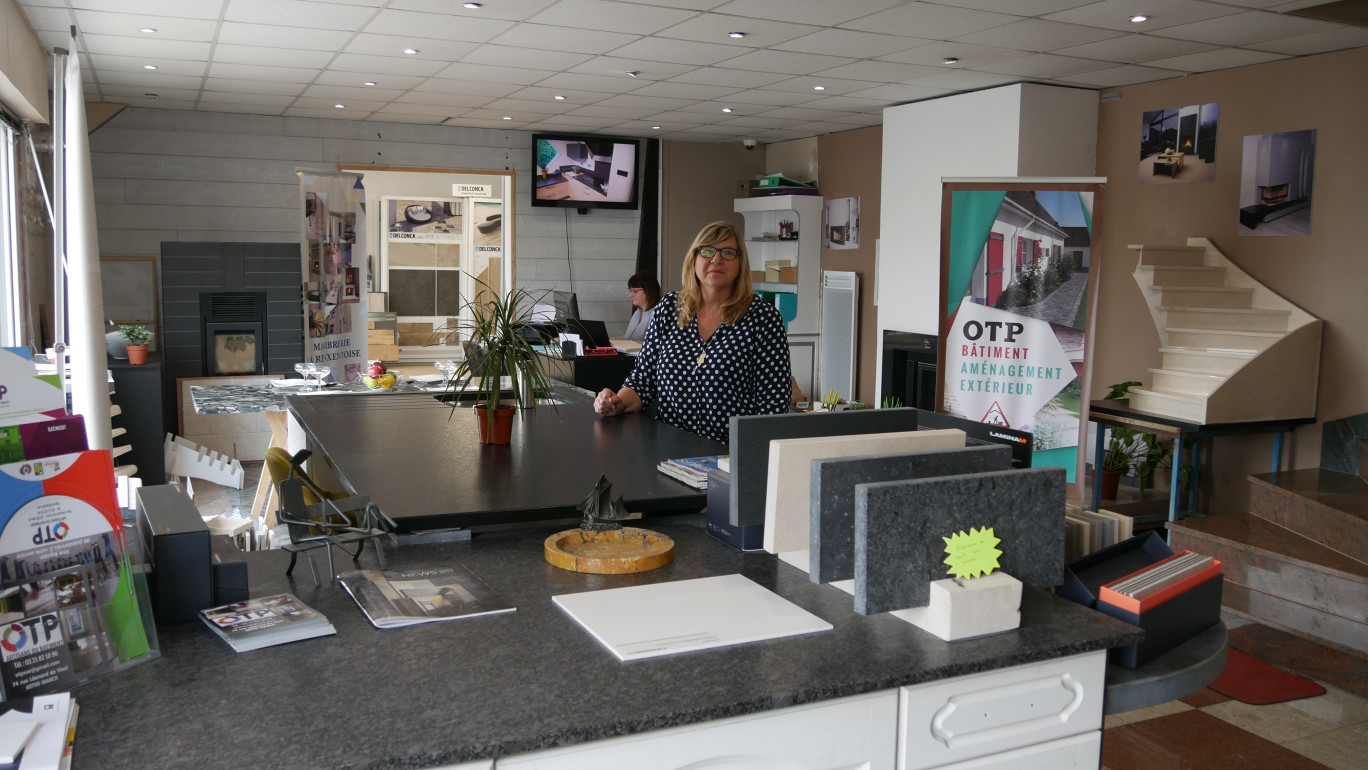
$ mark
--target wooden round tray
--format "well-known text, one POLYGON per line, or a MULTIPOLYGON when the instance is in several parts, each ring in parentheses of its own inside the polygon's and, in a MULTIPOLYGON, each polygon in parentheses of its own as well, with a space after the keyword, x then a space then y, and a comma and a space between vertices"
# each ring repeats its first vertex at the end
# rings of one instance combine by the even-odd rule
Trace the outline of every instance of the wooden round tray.
POLYGON ((578 528, 561 532, 548 537, 544 546, 544 559, 554 566, 571 571, 598 574, 624 574, 650 570, 669 564, 673 559, 674 543, 670 537, 644 529, 626 527, 617 530, 588 531, 578 528))

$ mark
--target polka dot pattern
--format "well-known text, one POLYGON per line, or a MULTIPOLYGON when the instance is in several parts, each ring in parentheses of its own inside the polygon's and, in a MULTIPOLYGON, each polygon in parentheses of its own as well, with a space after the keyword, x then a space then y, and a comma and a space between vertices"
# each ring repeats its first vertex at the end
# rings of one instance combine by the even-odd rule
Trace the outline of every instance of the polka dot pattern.
POLYGON ((636 366, 624 385, 634 390, 644 404, 658 403, 656 419, 725 444, 729 441, 729 421, 732 416, 782 413, 788 409, 791 387, 788 342, 782 317, 774 306, 757 298, 735 324, 721 324, 705 344, 700 336, 696 318, 683 328, 678 328, 679 298, 675 292, 661 299, 645 337, 636 366), (702 364, 698 362, 700 354, 705 354, 702 364))

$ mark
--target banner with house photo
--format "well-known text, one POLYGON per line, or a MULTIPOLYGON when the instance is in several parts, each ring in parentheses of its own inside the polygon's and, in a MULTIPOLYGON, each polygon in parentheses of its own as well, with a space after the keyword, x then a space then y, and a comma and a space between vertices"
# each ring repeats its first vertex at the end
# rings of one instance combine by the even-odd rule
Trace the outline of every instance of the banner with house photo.
POLYGON ((1071 483, 1082 479, 1089 381, 1090 307, 1095 303, 1097 279, 1092 262, 1093 218, 1101 183, 1089 182, 976 183, 958 182, 944 185, 942 233, 941 375, 937 410, 1033 434, 1033 465, 1065 467, 1071 483))
POLYGON ((328 366, 336 383, 358 380, 367 365, 367 315, 366 298, 371 282, 371 261, 366 253, 365 228, 365 193, 361 177, 355 174, 300 171, 302 227, 301 246, 305 343, 302 361, 328 366))

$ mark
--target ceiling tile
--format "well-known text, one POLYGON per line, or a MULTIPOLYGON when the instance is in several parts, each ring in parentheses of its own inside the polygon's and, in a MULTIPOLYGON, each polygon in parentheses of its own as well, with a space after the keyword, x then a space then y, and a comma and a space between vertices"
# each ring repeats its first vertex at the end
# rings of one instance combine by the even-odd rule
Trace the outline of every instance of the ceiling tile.
POLYGON ((303 92, 307 85, 300 83, 274 82, 270 81, 229 79, 210 77, 204 80, 203 89, 227 93, 251 95, 271 95, 296 96, 303 92))
POLYGON ((825 29, 773 46, 775 49, 827 55, 846 56, 857 58, 870 58, 902 51, 932 42, 924 39, 840 29, 825 29))
POLYGON ((480 9, 465 9, 451 0, 391 0, 389 7, 393 9, 435 13, 446 13, 477 18, 523 21, 552 5, 557 0, 498 0, 498 2, 486 2, 480 9))
POLYGON ((485 95, 450 93, 422 92, 414 91, 404 95, 394 101, 395 104, 405 105, 407 109, 420 111, 426 114, 429 108, 444 114, 451 114, 451 110, 456 108, 471 109, 484 105, 490 101, 492 97, 485 95))
POLYGON ((207 65, 202 61, 151 59, 139 57, 115 56, 90 53, 87 57, 92 66, 103 73, 107 71, 134 72, 149 76, 164 75, 181 75, 200 76, 204 74, 207 65), (144 69, 146 64, 153 64, 157 67, 156 71, 144 69))
POLYGON ((1011 12, 1021 16, 1037 16, 1062 11, 1070 8, 1087 5, 1097 0, 1011 0, 1008 4, 1001 0, 935 0, 939 4, 980 10, 999 11, 1009 4, 1011 12))
POLYGON ((628 71, 640 73, 638 80, 643 82, 668 79, 696 69, 697 65, 672 63, 614 56, 602 56, 590 58, 566 70, 568 72, 615 77, 621 77, 628 71))
POLYGON ((792 92, 774 91, 763 89, 753 89, 738 92, 727 97, 729 99, 742 104, 773 106, 795 106, 824 98, 820 92, 811 91, 807 92, 792 92))
POLYGON ((712 10, 723 4, 727 0, 631 0, 634 2, 648 5, 674 7, 698 11, 705 11, 712 10))
POLYGON ((716 13, 772 19, 796 19, 808 24, 832 26, 856 19, 897 5, 902 0, 842 0, 836 3, 829 0, 733 0, 713 9, 716 13))
POLYGON ((359 111, 372 112, 383 106, 388 102, 377 101, 351 100, 343 103, 337 100, 302 96, 295 100, 293 106, 314 109, 336 109, 340 113, 357 110, 359 111), (333 106, 339 103, 345 104, 343 108, 333 106))
POLYGON ((904 82, 938 73, 938 68, 927 66, 884 61, 862 61, 814 73, 813 78, 830 77, 861 81, 888 82, 904 82))
POLYGON ((210 63, 207 74, 211 77, 292 82, 297 83, 310 83, 317 75, 319 70, 304 68, 275 67, 240 64, 210 63))
POLYGON ((1210 51, 1151 61, 1147 63, 1155 67, 1192 72, 1202 72, 1256 64, 1287 58, 1280 54, 1236 48, 1223 48, 1210 51))
POLYGON ((612 19, 612 26, 615 31, 644 35, 648 35, 681 22, 695 15, 695 12, 603 0, 561 0, 546 10, 528 19, 534 23, 581 29, 603 29, 605 19, 612 19))
POLYGON ((803 105, 815 109, 825 109, 856 112, 861 113, 882 109, 889 106, 890 102, 886 100, 854 97, 850 96, 832 96, 803 105))
POLYGON ((636 95, 695 100, 706 100, 719 99, 735 93, 742 89, 698 84, 660 82, 649 84, 632 92, 636 95))
POLYGON ((461 58, 462 62, 499 66, 506 66, 547 70, 560 70, 567 69, 585 61, 591 57, 587 54, 500 45, 483 44, 461 58))
POLYGON ((381 121, 414 124, 436 125, 444 122, 448 116, 436 115, 420 115, 405 111, 400 107, 390 105, 373 113, 372 119, 381 121))
MULTIPOLYGON (((550 100, 529 100, 504 97, 493 100, 483 106, 487 109, 523 115, 539 114, 546 115, 553 115, 566 113, 578 109, 586 108, 586 105, 576 105, 550 100)), ((600 109, 596 105, 593 109, 600 109)))
POLYGON ((255 95, 239 93, 227 93, 211 91, 205 91, 197 97, 201 104, 228 104, 268 106, 282 108, 290 106, 296 101, 294 96, 259 94, 255 95))
POLYGON ((1276 39, 1334 30, 1336 25, 1325 22, 1260 11, 1246 11, 1228 16, 1162 29, 1152 33, 1158 36, 1175 38, 1219 45, 1236 46, 1276 39))
POLYGON ((1297 56, 1310 55, 1368 45, 1368 29, 1347 27, 1336 30, 1261 42, 1248 45, 1252 48, 1297 56))
POLYGON ((354 86, 368 81, 377 83, 377 87, 398 89, 402 90, 414 88, 425 80, 426 76, 398 75, 391 74, 383 75, 372 72, 354 72, 329 70, 322 73, 314 82, 321 85, 354 86))
POLYGON ((718 66, 731 69, 755 70, 790 75, 807 74, 840 66, 856 60, 851 58, 826 56, 769 50, 763 50, 750 53, 718 63, 718 66))
POLYGON ((1112 67, 1112 63, 1094 60, 1048 54, 1034 54, 1026 57, 985 65, 980 71, 1008 74, 1029 78, 1055 78, 1112 67))
POLYGON ((978 89, 1020 82, 1021 78, 1013 76, 983 72, 963 70, 947 70, 946 72, 916 81, 914 85, 918 85, 955 90, 967 90, 978 89))
POLYGON ((1212 45, 1150 35, 1134 34, 1081 45, 1062 48, 1052 52, 1060 55, 1071 56, 1117 62, 1135 63, 1210 50, 1212 45))
POLYGON ((553 26, 524 23, 516 26, 496 37, 491 41, 503 45, 593 54, 601 54, 632 43, 639 36, 599 30, 572 30, 553 26))
POLYGON ((214 48, 214 61, 226 63, 315 68, 321 69, 329 63, 335 54, 324 51, 301 50, 220 44, 214 48))
POLYGON ((158 40, 151 36, 133 37, 91 34, 82 35, 85 50, 92 54, 139 57, 148 61, 163 60, 193 60, 201 62, 208 58, 211 48, 210 42, 196 41, 158 40))
MULTIPOLYGON (((138 7, 140 12, 150 15, 202 19, 216 19, 221 6, 217 3, 187 3, 182 0, 139 0, 138 7)), ((78 0, 81 8, 86 10, 116 12, 127 12, 129 4, 126 0, 78 0)))
POLYGON ((480 44, 467 41, 451 41, 426 38, 403 37, 365 33, 354 36, 342 50, 348 54, 400 58, 445 63, 459 59, 475 50, 480 44), (403 54, 404 49, 411 47, 419 52, 416 54, 403 54))
POLYGON ((401 99, 378 110, 379 113, 401 113, 447 117, 459 115, 478 105, 474 104, 464 106, 444 102, 430 101, 414 102, 407 99, 401 99))
POLYGON ((692 69, 669 80, 673 82, 677 82, 745 88, 758 88, 785 79, 785 75, 773 73, 726 69, 718 67, 702 67, 692 69))
POLYGON ((1215 3, 1192 0, 1102 0, 1102 1, 1048 15, 1043 18, 1049 20, 1109 29, 1125 32, 1145 32, 1186 23, 1228 15, 1235 13, 1240 9, 1215 3), (1147 21, 1136 23, 1129 20, 1135 13, 1142 13, 1148 16, 1147 21))
POLYGON ((354 35, 353 31, 312 29, 261 24, 249 24, 237 22, 224 22, 218 32, 218 43, 225 44, 268 46, 333 52, 341 49, 354 35))
POLYGON ((815 109, 804 107, 783 107, 764 113, 765 117, 799 120, 816 121, 825 120, 841 115, 837 111, 815 109))
POLYGON ((925 2, 911 2, 837 26, 845 28, 922 38, 937 39, 955 38, 972 33, 1005 25, 1020 20, 1020 16, 988 12, 925 2))
POLYGON ((508 95, 514 98, 536 100, 552 100, 558 94, 566 97, 565 101, 572 104, 589 104, 602 102, 619 97, 599 92, 571 89, 557 89, 539 86, 532 86, 515 91, 508 95))
POLYGON ((147 99, 147 92, 155 93, 158 99, 174 100, 194 102, 199 97, 199 89, 158 88, 150 91, 146 87, 124 86, 108 84, 102 86, 101 90, 106 98, 121 99, 147 99))
MULTIPOLYGON (((280 115, 284 114, 284 108, 248 103, 220 103, 200 101, 197 105, 184 107, 187 109, 195 109, 208 112, 235 113, 244 113, 260 115, 280 115)), ((156 103, 159 108, 176 108, 159 100, 156 103)))
MULTIPOLYGON (((79 8, 74 12, 79 33, 154 37, 160 39, 195 41, 209 41, 213 39, 216 23, 211 19, 193 19, 141 13, 114 13, 86 10, 79 8), (156 28, 156 34, 140 33, 141 28, 156 28)), ((41 9, 45 11, 56 12, 64 19, 66 27, 70 24, 70 13, 65 9, 41 9)), ((38 28, 38 21, 35 14, 29 13, 30 19, 38 28)))
POLYGON ((730 127, 757 128, 769 129, 790 127, 804 125, 807 121, 792 119, 786 119, 761 115, 745 116, 739 118, 726 120, 720 124, 730 127))
POLYGON ((373 112, 366 110, 308 108, 290 107, 283 110, 280 114, 290 117, 340 120, 367 120, 373 112))
POLYGON ((765 90, 776 91, 790 91, 812 95, 817 99, 865 90, 884 82, 877 79, 853 80, 814 75, 788 79, 765 86, 765 90), (820 91, 815 88, 818 84, 823 87, 820 91))
MULTIPOLYGON (((357 30, 376 14, 374 9, 334 3, 316 2, 309 0, 228 0, 223 20, 252 23, 266 21, 277 25, 308 28, 320 28, 336 30, 357 30)), ((171 2, 182 8, 198 7, 214 11, 205 18, 216 18, 218 4, 210 2, 171 2)), ((168 12, 167 15, 192 15, 185 13, 176 13, 168 12)), ((89 4, 92 0, 80 0, 84 4, 89 4)), ((111 0, 126 4, 127 0, 111 0)))
POLYGON ((147 90, 155 90, 161 87, 165 87, 189 89, 199 89, 202 79, 198 76, 194 76, 111 70, 102 70, 99 75, 100 83, 143 88, 147 90))
POLYGON ((361 29, 365 33, 473 42, 485 42, 513 27, 514 21, 480 18, 470 15, 459 15, 448 13, 425 13, 396 10, 383 10, 361 29))
POLYGON ((613 94, 633 91, 650 82, 631 78, 624 75, 611 76, 576 73, 553 73, 538 84, 546 87, 590 91, 613 94))
POLYGON ((1161 80, 1183 76, 1185 72, 1129 64, 1118 67, 1114 67, 1073 75, 1066 79, 1070 82, 1100 88, 1107 88, 1161 80))
POLYGON ((660 37, 718 44, 747 49, 764 48, 817 31, 819 27, 809 25, 708 13, 699 15, 655 33, 660 37), (741 32, 745 34, 744 38, 736 40, 727 36, 732 32, 741 32))
MULTIPOLYGON (((713 65, 733 59, 744 52, 734 47, 719 44, 703 43, 657 37, 650 37, 638 39, 612 51, 614 57, 635 58, 647 61, 700 65, 713 65)), ((649 75, 650 69, 642 70, 649 75)))
POLYGON ((395 75, 429 76, 439 71, 447 65, 445 61, 427 60, 414 56, 396 57, 376 56, 345 53, 337 55, 330 68, 337 71, 382 75, 390 74, 395 75))
POLYGON ((306 87, 302 93, 303 96, 324 99, 360 101, 374 101, 382 103, 387 103, 396 99, 403 95, 406 91, 399 89, 373 88, 361 86, 342 86, 313 84, 306 87))
POLYGON ((947 95, 954 92, 954 90, 920 85, 892 84, 875 87, 863 91, 853 92, 852 96, 863 97, 885 101, 889 103, 904 103, 947 95))
POLYGON ((880 60, 928 66, 943 66, 944 58, 951 57, 959 59, 957 67, 972 67, 1026 56, 1027 52, 1011 49, 971 45, 952 42, 938 41, 901 52, 879 57, 880 60))
POLYGON ((623 94, 609 97, 598 103, 605 106, 641 109, 647 109, 656 113, 676 109, 689 104, 693 100, 646 96, 638 94, 623 94))
POLYGON ((646 108, 605 107, 600 104, 575 108, 566 112, 569 116, 584 117, 597 117, 619 121, 640 119, 656 111, 646 108))
POLYGON ((1035 19, 1028 19, 988 30, 957 37, 956 41, 979 45, 1026 50, 1038 52, 1048 52, 1063 47, 1077 45, 1121 36, 1117 31, 1035 19))
POLYGON ((463 79, 429 78, 405 96, 429 94, 457 94, 469 96, 478 96, 487 100, 493 98, 504 97, 519 89, 517 85, 505 83, 474 81, 463 79))

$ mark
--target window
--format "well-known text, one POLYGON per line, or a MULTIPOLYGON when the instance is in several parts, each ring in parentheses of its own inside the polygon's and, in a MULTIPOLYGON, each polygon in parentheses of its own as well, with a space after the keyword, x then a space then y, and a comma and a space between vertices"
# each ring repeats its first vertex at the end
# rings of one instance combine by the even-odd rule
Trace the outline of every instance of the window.
POLYGON ((19 150, 20 134, 0 115, 0 177, 0 345, 11 347, 24 344, 20 337, 19 310, 22 306, 22 288, 19 280, 18 221, 18 185, 16 155, 19 150))

